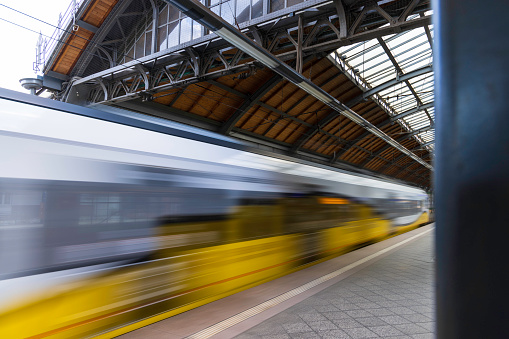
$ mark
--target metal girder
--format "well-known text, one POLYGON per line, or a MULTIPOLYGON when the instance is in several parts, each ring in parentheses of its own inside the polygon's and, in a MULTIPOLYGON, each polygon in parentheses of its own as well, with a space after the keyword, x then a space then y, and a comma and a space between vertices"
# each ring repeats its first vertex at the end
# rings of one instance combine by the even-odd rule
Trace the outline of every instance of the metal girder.
MULTIPOLYGON (((324 125, 330 122, 335 116, 331 114, 320 122, 320 124, 312 132, 307 135, 305 140, 300 140, 301 143, 297 144, 300 148, 311 136, 315 134, 320 130, 319 127, 324 125)), ((391 146, 387 145, 380 150, 371 155, 362 165, 365 165, 372 160, 374 156, 378 156, 382 152, 389 148, 391 146)), ((348 69, 344 69, 344 67, 340 67, 343 65, 338 65, 344 72, 354 83, 358 83, 357 79, 356 79, 354 74, 349 74, 348 69)), ((353 105, 359 102, 362 97, 360 96, 355 99, 347 103, 347 105, 353 105)), ((334 162, 336 158, 339 158, 350 149, 346 149, 337 154, 333 160, 334 162)), ((377 100, 373 100, 378 103, 381 108, 387 111, 384 103, 377 100)), ((391 121, 390 119, 382 122, 380 128, 387 126, 391 121)), ((369 135, 369 133, 365 132, 357 140, 359 141, 369 135)), ((401 70, 397 64, 395 60, 393 60, 393 63, 396 68, 397 72, 401 72, 401 70)), ((409 135, 413 135, 421 133, 424 129, 422 129, 409 135)), ((403 112, 407 115, 416 111, 414 110, 408 112, 403 112)), ((428 130, 434 127, 433 123, 430 127, 424 128, 428 130)), ((412 91, 413 95, 417 97, 415 91, 412 91)), ((349 145, 354 146, 357 141, 349 145)), ((424 108, 430 108, 433 105, 430 105, 424 108)), ((391 54, 392 59, 394 59, 391 54)), ((409 79, 402 79, 405 80, 409 79)))
MULTIPOLYGON (((383 152, 392 147, 391 145, 386 144, 386 145, 366 158, 360 165, 361 167, 365 167, 368 163, 376 157, 379 157, 383 152)), ((401 138, 398 138, 400 139, 395 139, 399 142, 400 142, 405 139, 401 138)))
POLYGON ((292 148, 291 152, 295 153, 299 151, 305 143, 309 140, 320 131, 322 131, 322 128, 336 117, 339 117, 339 114, 335 111, 333 111, 330 113, 324 118, 315 125, 312 127, 311 131, 301 135, 292 148))
POLYGON ((345 7, 343 3, 343 0, 333 0, 335 5, 337 14, 338 16, 340 28, 340 38, 346 38, 348 33, 347 18, 345 10, 345 7))
MULTIPOLYGON (((366 15, 357 15, 361 23, 352 31, 351 25, 345 29, 347 21, 335 19, 339 16, 337 5, 325 0, 309 0, 273 13, 239 24, 240 30, 245 30, 268 48, 282 60, 295 59, 299 54, 299 59, 309 55, 315 55, 320 52, 329 52, 341 46, 423 26, 431 23, 430 16, 419 17, 407 21, 387 20, 388 15, 383 15, 383 9, 378 9, 380 16, 366 15), (295 45, 291 43, 292 35, 288 32, 300 25, 301 29, 295 45), (305 11, 309 8, 318 8, 318 11, 305 11), (296 16, 288 14, 301 13, 296 16)), ((221 52, 230 45, 222 40, 218 40, 216 34, 209 34, 187 43, 167 49, 109 69, 86 76, 73 82, 74 87, 82 84, 99 89, 96 79, 102 78, 107 86, 115 86, 114 83, 122 81, 129 82, 131 77, 136 74, 131 67, 139 63, 147 65, 151 70, 147 75, 150 79, 151 86, 147 88, 138 88, 137 92, 148 92, 152 95, 172 88, 179 87, 204 80, 214 79, 224 75, 245 71, 259 63, 255 60, 249 62, 249 56, 233 58, 227 57, 221 52), (187 66, 182 74, 175 74, 171 72, 183 64, 187 66), (197 55, 191 56, 185 52, 186 48, 194 48, 197 55), (168 71, 173 77, 160 76, 168 71), (218 58, 227 62, 217 63, 218 58)), ((90 57, 81 57, 77 65, 78 72, 73 71, 73 76, 81 76, 91 59, 90 57)), ((95 44, 102 42, 107 34, 107 29, 111 24, 102 26, 94 39, 95 44)), ((355 16, 361 7, 357 5, 343 8, 345 18, 355 16)), ((424 13, 429 7, 429 2, 411 8, 411 13, 424 13)), ((402 13, 411 7, 400 8, 399 4, 390 10, 392 14, 402 13)), ((138 93, 130 93, 119 100, 125 101, 139 97, 138 93)), ((117 98, 113 95, 101 103, 107 104, 115 102, 117 98)), ((116 18, 109 16, 107 22, 116 23, 116 18)))
POLYGON ((133 101, 122 102, 115 105, 116 106, 127 109, 140 112, 165 119, 170 120, 208 130, 218 132, 220 128, 220 122, 197 115, 168 106, 153 102, 141 102, 141 100, 131 100, 133 101))
POLYGON ((435 143, 435 140, 431 140, 433 141, 430 141, 420 145, 419 148, 416 149, 420 149, 424 150, 427 149, 424 147, 431 145, 435 143))
MULTIPOLYGON (((324 41, 312 45, 304 46, 303 49, 303 54, 307 55, 319 53, 329 53, 343 46, 351 45, 351 44, 365 41, 392 34, 396 34, 405 31, 414 29, 419 27, 423 27, 431 24, 431 16, 426 16, 401 23, 396 23, 381 27, 349 35, 345 38, 328 39, 324 38, 324 41)), ((289 51, 276 54, 282 60, 286 60, 295 58, 296 51, 289 51)), ((330 27, 328 24, 326 27, 330 27)))
MULTIPOLYGON (((428 103, 421 106, 417 106, 417 107, 406 111, 391 117, 391 121, 395 121, 402 118, 416 113, 429 108, 434 107, 435 103, 433 102, 435 101, 428 103)), ((432 125, 433 127, 434 123, 432 120, 432 125)))
MULTIPOLYGON (((317 124, 313 126, 311 130, 306 133, 301 135, 301 136, 295 143, 292 149, 292 152, 295 153, 301 149, 303 145, 313 137, 319 132, 322 131, 323 127, 329 123, 335 118, 340 116, 337 111, 331 110, 328 115, 317 123, 317 124)), ((346 106, 351 107, 347 102, 346 106)), ((371 133, 366 132, 366 135, 369 135, 371 133)))
MULTIPOLYGON (((418 134, 431 129, 434 129, 434 124, 433 124, 429 126, 412 132, 412 133, 407 136, 409 137, 418 134)), ((393 123, 393 120, 390 118, 378 124, 377 127, 382 128, 383 128, 393 123)), ((370 134, 368 132, 364 132, 354 143, 349 143, 350 148, 370 134)), ((332 114, 331 114, 321 121, 325 122, 319 126, 322 126, 328 123, 334 118, 337 117, 332 114)), ((346 149, 336 155, 338 159, 340 157, 345 153, 350 149, 346 149)), ((415 112, 413 108, 407 115, 415 112)), ((429 107, 433 107, 432 106, 431 102, 429 107)), ((316 131, 312 131, 316 133, 319 129, 316 131)), ((381 107, 382 109, 385 107, 381 107)), ((385 147, 388 146, 387 144, 385 147)), ((408 112, 403 112, 406 113, 408 112)))
POLYGON ((413 131, 406 135, 403 140, 419 134, 429 131, 434 129, 436 127, 433 125, 429 125, 431 126, 424 127, 413 131))
POLYGON ((398 18, 398 21, 401 22, 406 21, 408 17, 415 7, 416 6, 417 6, 420 1, 421 0, 412 0, 410 3, 400 15, 398 18))
POLYGON ((94 33, 94 34, 97 33, 97 32, 99 28, 80 19, 81 20, 77 20, 76 23, 81 29, 81 27, 83 28, 94 33))

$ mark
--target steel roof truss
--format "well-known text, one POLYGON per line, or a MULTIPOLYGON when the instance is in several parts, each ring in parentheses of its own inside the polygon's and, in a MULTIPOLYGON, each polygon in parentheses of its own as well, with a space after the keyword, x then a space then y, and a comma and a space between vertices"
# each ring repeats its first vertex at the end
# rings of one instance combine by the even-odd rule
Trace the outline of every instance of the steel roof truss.
MULTIPOLYGON (((390 34, 396 30, 405 31, 418 26, 422 26, 430 23, 430 16, 426 16, 403 22, 390 22, 388 26, 374 29, 344 37, 345 32, 341 29, 342 21, 340 25, 339 36, 334 39, 327 39, 323 42, 318 40, 315 44, 310 38, 302 48, 302 57, 308 54, 313 55, 320 51, 330 51, 342 45, 349 44, 355 41, 361 41, 375 37, 390 34)), ((281 22, 288 22, 285 27, 278 27, 275 31, 287 32, 290 27, 297 27, 299 19, 289 17, 287 13, 295 13, 295 8, 305 9, 318 6, 328 9, 311 16, 307 15, 301 23, 303 27, 319 19, 328 19, 327 23, 323 25, 323 30, 329 30, 332 24, 330 20, 334 19, 337 12, 336 6, 326 7, 328 1, 322 0, 315 0, 302 3, 268 15, 266 17, 254 19, 248 22, 238 24, 242 28, 257 27, 258 33, 265 29, 264 25, 275 19, 281 18, 281 22)), ((114 81, 120 74, 121 78, 129 77, 130 67, 138 63, 150 64, 153 71, 157 72, 157 67, 166 67, 176 62, 182 49, 177 46, 167 50, 155 53, 131 62, 102 71, 75 81, 72 85, 77 85, 86 83, 90 84, 94 79, 102 78, 107 82, 114 81), (167 59, 166 64, 160 64, 163 59, 167 59)), ((174 82, 163 86, 152 80, 153 86, 150 90, 152 94, 164 90, 197 82, 199 78, 207 80, 216 78, 224 74, 224 71, 211 74, 202 69, 197 72, 198 66, 204 64, 197 60, 208 56, 198 53, 194 56, 180 54, 180 58, 187 58, 192 66, 194 73, 199 73, 199 77, 189 78, 184 81, 174 82)), ((238 65, 240 54, 229 62, 230 69, 226 64, 224 69, 233 72, 240 72, 246 69, 246 64, 238 65)), ((185 44, 186 48, 193 48, 213 39, 217 39, 212 33, 185 44)), ((295 50, 278 55, 284 60, 295 58, 299 46, 304 44, 299 44, 295 50)), ((217 44, 217 50, 224 49, 228 44, 217 44)), ((348 11, 355 11, 357 6, 349 6, 348 11)), ((140 96, 132 93, 132 99, 140 96)), ((89 64, 80 60, 80 65, 89 64)), ((111 102, 117 101, 112 96, 111 102)), ((102 27, 98 36, 103 32, 102 27)), ((108 104, 108 100, 102 103, 108 104)), ((126 97, 121 100, 130 99, 126 97)), ((379 8, 374 9, 380 12, 379 8)), ((79 69, 84 70, 84 66, 79 69)))

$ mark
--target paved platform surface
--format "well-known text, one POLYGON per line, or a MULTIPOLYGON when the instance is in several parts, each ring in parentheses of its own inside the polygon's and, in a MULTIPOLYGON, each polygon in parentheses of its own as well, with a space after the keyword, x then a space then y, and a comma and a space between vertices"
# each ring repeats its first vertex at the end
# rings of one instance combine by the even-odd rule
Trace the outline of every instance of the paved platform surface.
POLYGON ((304 339, 325 338, 337 339, 346 338, 434 338, 435 321, 434 314, 434 232, 429 232, 418 239, 335 284, 274 316, 234 338, 239 339, 279 339, 300 338, 304 339))
POLYGON ((275 339, 308 338, 434 338, 434 228, 432 224, 354 251, 194 309, 123 335, 121 339, 209 339, 275 339))

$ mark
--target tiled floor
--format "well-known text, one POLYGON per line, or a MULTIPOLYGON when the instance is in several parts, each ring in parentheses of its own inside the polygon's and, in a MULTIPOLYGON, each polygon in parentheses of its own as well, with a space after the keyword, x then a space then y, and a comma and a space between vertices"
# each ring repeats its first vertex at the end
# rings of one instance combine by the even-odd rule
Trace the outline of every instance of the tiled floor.
POLYGON ((276 315, 235 337, 239 339, 249 339, 332 338, 336 339, 347 338, 434 338, 435 319, 434 314, 434 232, 430 232, 408 245, 403 247, 352 275, 276 315))

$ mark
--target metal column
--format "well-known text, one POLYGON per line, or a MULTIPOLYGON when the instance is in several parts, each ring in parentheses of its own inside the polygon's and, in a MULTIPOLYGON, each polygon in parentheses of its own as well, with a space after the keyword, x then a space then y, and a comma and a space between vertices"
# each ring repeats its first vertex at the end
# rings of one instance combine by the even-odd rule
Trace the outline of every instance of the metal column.
POLYGON ((509 24, 506 1, 434 0, 435 36, 435 71, 437 112, 436 133, 436 159, 435 170, 437 271, 437 338, 509 338, 509 115, 509 24))

